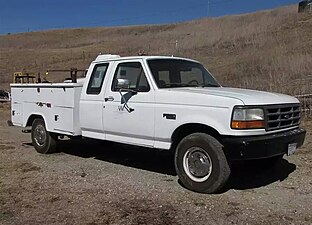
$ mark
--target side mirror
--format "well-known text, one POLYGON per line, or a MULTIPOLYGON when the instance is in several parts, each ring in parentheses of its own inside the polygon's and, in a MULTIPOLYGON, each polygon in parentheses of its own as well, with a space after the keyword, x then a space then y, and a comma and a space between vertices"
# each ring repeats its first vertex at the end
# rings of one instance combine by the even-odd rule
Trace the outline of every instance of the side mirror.
POLYGON ((116 89, 129 89, 130 85, 130 81, 127 79, 117 79, 117 82, 116 89))

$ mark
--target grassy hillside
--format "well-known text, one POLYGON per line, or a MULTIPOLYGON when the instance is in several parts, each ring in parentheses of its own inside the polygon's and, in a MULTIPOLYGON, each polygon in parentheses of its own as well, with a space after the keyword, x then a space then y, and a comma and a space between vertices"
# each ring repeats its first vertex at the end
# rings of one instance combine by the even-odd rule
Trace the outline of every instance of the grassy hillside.
POLYGON ((209 18, 182 23, 165 25, 118 27, 114 28, 96 28, 57 30, 38 32, 34 32, 0 36, 0 87, 7 88, 13 72, 22 70, 43 71, 49 68, 60 69, 73 67, 84 68, 100 53, 106 53, 119 54, 123 56, 134 55, 143 50, 150 55, 174 55, 193 58, 203 62, 223 85, 260 89, 295 94, 309 92, 308 80, 300 80, 312 74, 312 14, 298 14, 296 6, 289 6, 273 10, 235 16, 229 16, 218 18, 209 18), (174 49, 176 40, 178 41, 178 50, 174 49))

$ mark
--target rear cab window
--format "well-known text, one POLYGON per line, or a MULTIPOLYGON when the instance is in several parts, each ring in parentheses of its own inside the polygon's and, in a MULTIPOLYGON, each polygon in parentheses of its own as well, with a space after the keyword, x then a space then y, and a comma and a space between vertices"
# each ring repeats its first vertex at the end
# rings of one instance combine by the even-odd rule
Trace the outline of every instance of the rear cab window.
POLYGON ((103 64, 99 64, 95 65, 91 75, 87 89, 87 94, 98 95, 101 91, 104 80, 109 64, 110 63, 101 63, 103 64))

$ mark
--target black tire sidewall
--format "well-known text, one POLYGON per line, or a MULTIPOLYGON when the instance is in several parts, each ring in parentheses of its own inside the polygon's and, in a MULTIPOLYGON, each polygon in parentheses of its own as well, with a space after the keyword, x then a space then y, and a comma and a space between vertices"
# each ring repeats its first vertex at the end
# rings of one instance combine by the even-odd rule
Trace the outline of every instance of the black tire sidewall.
POLYGON ((199 133, 195 133, 188 136, 183 139, 182 140, 177 147, 175 158, 175 165, 177 173, 182 183, 189 189, 197 192, 212 193, 218 190, 223 186, 229 175, 229 167, 228 165, 222 149, 222 145, 214 138, 206 134, 199 133), (204 150, 209 156, 212 162, 212 172, 210 176, 205 181, 201 182, 197 182, 191 179, 186 173, 183 166, 183 158, 190 147, 198 147, 204 150))
POLYGON ((31 135, 32 143, 37 152, 44 154, 51 153, 52 151, 53 146, 52 145, 51 135, 49 133, 46 129, 46 127, 43 119, 35 119, 33 122, 32 126, 31 135), (44 128, 46 135, 46 140, 44 144, 44 145, 41 146, 36 143, 34 136, 34 132, 36 128, 38 125, 42 125, 44 128))

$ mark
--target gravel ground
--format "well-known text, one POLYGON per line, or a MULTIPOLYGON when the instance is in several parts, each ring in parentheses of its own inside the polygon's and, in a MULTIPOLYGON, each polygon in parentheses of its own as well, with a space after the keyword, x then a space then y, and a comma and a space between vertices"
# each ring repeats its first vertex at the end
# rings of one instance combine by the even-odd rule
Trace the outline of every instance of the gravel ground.
POLYGON ((58 153, 47 155, 38 154, 31 145, 30 135, 21 133, 21 128, 8 127, 6 122, 9 117, 9 105, 0 104, 0 224, 86 224, 90 225, 101 224, 231 224, 312 224, 312 179, 310 174, 312 169, 311 134, 312 121, 304 121, 303 126, 309 131, 305 144, 295 155, 285 158, 277 168, 268 169, 256 163, 243 163, 235 165, 229 182, 222 193, 209 195, 194 193, 181 186, 174 171, 172 155, 165 152, 156 151, 110 143, 87 140, 81 141, 63 141, 58 148, 58 153))

